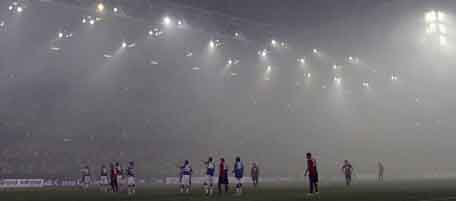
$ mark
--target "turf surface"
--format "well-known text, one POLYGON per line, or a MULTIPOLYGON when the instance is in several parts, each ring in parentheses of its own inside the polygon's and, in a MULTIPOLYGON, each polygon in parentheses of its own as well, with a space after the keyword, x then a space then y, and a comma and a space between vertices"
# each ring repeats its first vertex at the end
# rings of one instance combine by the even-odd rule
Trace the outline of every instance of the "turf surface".
POLYGON ((52 188, 40 189, 0 190, 0 201, 203 201, 208 200, 227 201, 231 200, 248 201, 296 201, 300 200, 343 201, 439 201, 456 200, 456 181, 415 181, 413 182, 386 182, 382 184, 355 184, 351 187, 347 188, 341 185, 325 185, 321 187, 321 194, 317 197, 310 197, 306 196, 305 184, 299 184, 276 186, 263 186, 257 189, 247 188, 245 194, 241 196, 235 196, 231 193, 209 197, 204 196, 202 190, 199 186, 194 188, 192 193, 188 194, 183 194, 177 193, 175 187, 149 187, 139 188, 137 194, 133 196, 129 196, 124 193, 115 194, 98 192, 95 188, 85 192, 78 189, 63 188, 59 189, 52 188))

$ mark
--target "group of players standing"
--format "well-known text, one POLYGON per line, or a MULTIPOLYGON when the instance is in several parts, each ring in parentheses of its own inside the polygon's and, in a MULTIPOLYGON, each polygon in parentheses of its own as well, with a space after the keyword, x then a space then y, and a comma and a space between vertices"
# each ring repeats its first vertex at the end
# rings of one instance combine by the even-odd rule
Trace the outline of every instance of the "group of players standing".
MULTIPOLYGON (((207 161, 203 161, 203 163, 206 167, 206 176, 205 180, 203 184, 204 186, 205 194, 209 196, 213 194, 214 190, 215 176, 216 168, 216 164, 211 156, 207 161)), ((217 184, 218 188, 218 193, 220 194, 223 192, 228 192, 229 179, 229 172, 228 165, 223 157, 219 160, 218 169, 219 171, 217 184)), ((189 161, 185 160, 183 165, 179 166, 180 172, 180 192, 185 193, 183 192, 189 193, 191 189, 192 168, 189 161)), ((241 195, 242 191, 244 172, 244 164, 241 160, 239 156, 235 158, 234 167, 232 172, 236 181, 236 195, 241 195)), ((258 186, 259 172, 259 168, 256 163, 252 163, 251 176, 254 186, 258 186)))
MULTIPOLYGON (((126 183, 127 187, 127 191, 129 195, 135 194, 136 190, 135 171, 134 162, 130 161, 125 171, 118 162, 110 164, 110 168, 109 173, 106 166, 102 164, 100 171, 99 185, 100 185, 102 191, 109 192, 119 192, 122 185, 126 183)), ((92 183, 92 179, 90 170, 88 165, 81 169, 82 176, 81 180, 82 182, 82 186, 84 189, 88 189, 90 184, 92 183)))
MULTIPOLYGON (((118 162, 110 164, 110 169, 109 173, 106 166, 102 165, 100 173, 100 186, 103 191, 108 192, 119 192, 120 186, 126 182, 127 186, 127 191, 129 195, 135 194, 136 190, 134 162, 130 161, 125 171, 122 168, 118 162)), ((315 195, 319 194, 318 185, 319 180, 316 160, 313 158, 311 153, 306 153, 307 167, 304 175, 308 177, 309 189, 309 196, 315 195)), ((202 161, 206 169, 206 177, 203 184, 205 193, 208 196, 213 195, 214 191, 216 164, 212 157, 209 157, 207 161, 202 161)), ((183 164, 178 167, 180 171, 179 178, 181 193, 189 193, 191 189, 193 170, 189 161, 185 160, 183 164)), ((229 178, 229 168, 224 158, 220 158, 218 165, 218 181, 217 179, 218 193, 220 194, 228 192, 229 178)), ((234 176, 236 185, 236 195, 241 195, 243 191, 244 164, 239 157, 236 156, 232 172, 234 176)), ((346 159, 341 169, 345 177, 345 182, 347 186, 351 185, 353 170, 352 164, 346 159)), ((86 166, 81 170, 82 176, 82 187, 87 190, 92 181, 90 171, 88 166, 86 166)), ((252 182, 255 188, 259 182, 259 168, 257 164, 253 163, 250 171, 252 182)), ((378 180, 382 182, 383 178, 384 167, 382 163, 378 161, 378 180)))

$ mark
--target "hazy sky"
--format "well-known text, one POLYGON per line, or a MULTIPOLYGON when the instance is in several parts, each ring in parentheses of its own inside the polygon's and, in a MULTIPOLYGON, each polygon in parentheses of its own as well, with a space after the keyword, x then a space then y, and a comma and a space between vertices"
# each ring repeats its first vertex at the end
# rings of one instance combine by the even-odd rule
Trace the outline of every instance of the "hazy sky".
MULTIPOLYGON (((431 41, 433 36, 425 35, 424 12, 451 5, 451 1, 441 1, 431 5, 422 1, 372 1, 318 1, 250 1, 242 3, 226 1, 217 4, 189 1, 185 4, 242 17, 248 24, 253 20, 274 28, 263 36, 243 34, 242 29, 217 33, 189 19, 183 27, 161 25, 161 18, 144 19, 107 15, 93 25, 80 23, 83 16, 93 15, 93 9, 83 9, 58 3, 29 2, 22 13, 10 13, 6 2, 1 3, 0 20, 6 23, 0 32, 0 174, 9 176, 38 175, 78 175, 81 165, 90 164, 96 171, 103 162, 136 160, 141 177, 176 175, 175 163, 189 158, 198 172, 203 166, 198 162, 210 156, 232 160, 238 155, 247 163, 258 161, 265 175, 302 176, 306 151, 315 153, 323 176, 330 177, 339 174, 338 167, 344 159, 351 160, 359 174, 375 174, 377 161, 383 161, 388 174, 422 176, 423 171, 454 172, 456 165, 453 161, 455 118, 455 96, 452 92, 455 76, 451 29, 448 37, 449 45, 442 47, 431 41), (156 38, 147 34, 157 27, 164 34, 156 38), (210 40, 220 40, 224 45, 214 48, 209 46, 210 40), (276 34, 279 47, 271 47, 271 35, 276 34), (58 31, 66 35, 72 32, 72 38, 58 39, 58 31), (242 40, 234 39, 234 31, 244 35, 242 40), (265 48, 269 51, 265 58, 257 54, 265 48), (298 62, 303 57, 306 64, 298 62), (122 42, 129 46, 122 49, 122 42), (280 45, 286 40, 286 48, 280 45)), ((445 9, 450 27, 453 11, 445 9)), ((168 9, 169 16, 187 16, 183 14, 174 14, 168 9)), ((208 24, 212 29, 218 25, 208 24)))

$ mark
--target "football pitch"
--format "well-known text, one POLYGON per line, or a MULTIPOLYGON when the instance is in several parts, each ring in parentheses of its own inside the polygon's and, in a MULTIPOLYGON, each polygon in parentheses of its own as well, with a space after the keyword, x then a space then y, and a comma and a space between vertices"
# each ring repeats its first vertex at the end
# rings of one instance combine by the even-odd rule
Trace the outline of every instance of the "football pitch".
POLYGON ((112 194, 114 193, 101 193, 94 188, 88 191, 84 191, 74 188, 60 188, 5 190, 0 190, 0 200, 3 201, 202 201, 207 200, 228 201, 232 200, 237 201, 291 201, 306 200, 339 201, 441 201, 456 200, 456 181, 429 180, 427 181, 385 182, 381 184, 369 183, 358 183, 348 188, 342 185, 322 185, 320 190, 321 192, 318 197, 310 197, 306 195, 307 189, 304 183, 300 184, 276 185, 267 185, 254 189, 250 187, 246 187, 244 195, 240 196, 236 196, 232 193, 207 197, 203 195, 203 191, 200 186, 194 186, 192 192, 188 194, 181 194, 177 192, 177 187, 173 186, 155 186, 139 188, 135 196, 129 196, 124 193, 112 194))

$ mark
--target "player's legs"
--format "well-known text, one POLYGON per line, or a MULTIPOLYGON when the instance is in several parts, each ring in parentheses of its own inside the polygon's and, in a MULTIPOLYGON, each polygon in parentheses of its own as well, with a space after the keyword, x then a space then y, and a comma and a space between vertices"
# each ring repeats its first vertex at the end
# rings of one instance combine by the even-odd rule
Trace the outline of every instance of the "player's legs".
POLYGON ((345 177, 346 182, 346 186, 350 186, 351 184, 351 175, 350 174, 346 174, 345 177))

